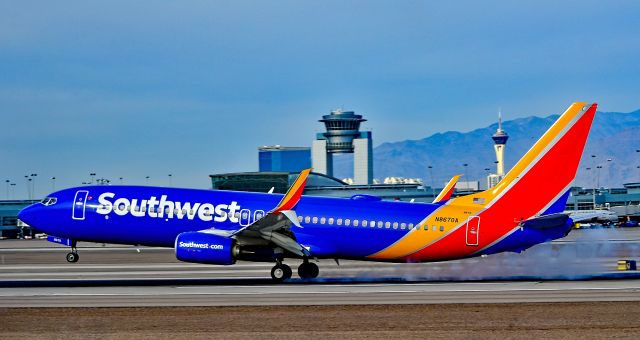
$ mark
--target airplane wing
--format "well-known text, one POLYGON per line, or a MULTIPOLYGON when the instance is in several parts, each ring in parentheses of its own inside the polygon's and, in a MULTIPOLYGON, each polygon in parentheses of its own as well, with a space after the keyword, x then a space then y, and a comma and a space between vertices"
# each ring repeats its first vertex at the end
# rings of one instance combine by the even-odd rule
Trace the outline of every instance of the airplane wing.
POLYGON ((259 238, 275 244, 288 251, 299 256, 310 256, 309 251, 292 238, 288 230, 293 225, 302 228, 294 209, 301 197, 307 181, 311 169, 307 169, 302 171, 296 180, 276 207, 270 211, 262 218, 247 226, 235 231, 227 231, 212 229, 204 230, 200 232, 215 234, 220 236, 233 237, 237 239, 251 239, 259 238))
POLYGON ((434 199, 433 203, 436 203, 449 200, 454 190, 455 186, 461 175, 454 175, 450 180, 435 199, 434 199))

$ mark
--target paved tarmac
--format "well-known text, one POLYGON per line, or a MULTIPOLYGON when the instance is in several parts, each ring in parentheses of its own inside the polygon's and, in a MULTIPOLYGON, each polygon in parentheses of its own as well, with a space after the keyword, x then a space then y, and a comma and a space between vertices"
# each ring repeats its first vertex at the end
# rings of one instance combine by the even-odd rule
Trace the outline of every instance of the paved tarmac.
MULTIPOLYGON (((415 264, 397 264, 351 261, 340 261, 340 265, 330 260, 320 260, 321 273, 319 279, 308 282, 295 277, 286 284, 272 284, 269 278, 270 263, 242 263, 226 267, 183 263, 176 260, 172 249, 88 244, 80 244, 80 263, 68 264, 64 258, 67 248, 38 240, 0 241, 0 307, 147 306, 308 305, 365 304, 462 303, 565 302, 592 301, 640 301, 640 276, 636 271, 620 272, 616 270, 617 259, 636 259, 640 254, 640 229, 578 230, 562 241, 539 245, 521 254, 508 253, 450 262, 415 264)), ((295 271, 298 261, 290 260, 290 264, 295 271)))

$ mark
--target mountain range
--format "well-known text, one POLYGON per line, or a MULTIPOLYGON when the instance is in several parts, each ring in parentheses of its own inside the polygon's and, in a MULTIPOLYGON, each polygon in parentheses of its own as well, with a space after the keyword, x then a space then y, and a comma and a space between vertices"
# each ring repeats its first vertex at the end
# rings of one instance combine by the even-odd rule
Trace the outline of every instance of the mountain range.
MULTIPOLYGON (((486 186, 486 177, 489 172, 495 172, 495 154, 491 137, 497 129, 497 123, 468 132, 450 131, 431 135, 422 139, 384 143, 374 148, 374 177, 380 179, 391 176, 413 178, 421 178, 425 184, 440 187, 454 174, 464 174, 468 180, 481 180, 481 187, 486 186), (432 177, 427 166, 432 166, 432 177)), ((574 185, 586 187, 621 187, 623 183, 640 182, 640 137, 640 110, 628 113, 612 112, 597 112, 574 185)), ((505 160, 506 170, 513 166, 560 115, 550 115, 546 117, 531 116, 503 122, 503 128, 509 136, 505 151, 505 160)), ((339 178, 353 177, 352 155, 340 155, 334 158, 334 175, 339 178)))

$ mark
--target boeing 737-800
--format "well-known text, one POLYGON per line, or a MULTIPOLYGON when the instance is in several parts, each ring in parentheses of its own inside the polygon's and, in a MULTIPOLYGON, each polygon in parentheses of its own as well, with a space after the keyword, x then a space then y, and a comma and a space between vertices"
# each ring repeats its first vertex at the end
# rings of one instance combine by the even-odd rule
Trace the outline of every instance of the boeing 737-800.
POLYGON ((176 256, 180 261, 231 266, 238 260, 276 263, 270 273, 275 281, 288 280, 292 275, 291 267, 283 263, 284 259, 299 259, 298 275, 305 280, 317 277, 320 271, 313 260, 322 258, 398 262, 422 262, 451 260, 498 253, 508 251, 519 252, 540 243, 563 237, 568 234, 572 226, 572 220, 563 213, 596 110, 596 105, 579 102, 571 105, 494 188, 470 195, 451 198, 456 179, 452 179, 433 203, 418 203, 383 201, 374 196, 358 195, 348 198, 315 197, 302 195, 310 169, 303 170, 285 195, 260 193, 137 186, 84 186, 54 192, 43 200, 22 210, 18 217, 31 226, 50 235, 49 240, 70 246, 72 251, 66 257, 70 263, 79 259, 76 247, 77 241, 170 247, 174 247, 176 256))

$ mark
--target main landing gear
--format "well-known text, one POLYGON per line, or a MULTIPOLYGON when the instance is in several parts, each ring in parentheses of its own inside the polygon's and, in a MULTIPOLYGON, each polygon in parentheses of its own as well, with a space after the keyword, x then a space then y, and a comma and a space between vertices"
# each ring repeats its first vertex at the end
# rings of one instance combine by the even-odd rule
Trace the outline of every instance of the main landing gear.
POLYGON ((276 282, 281 282, 285 280, 290 279, 292 275, 292 271, 290 267, 288 265, 284 264, 279 260, 278 260, 276 264, 271 270, 271 275, 272 279, 276 282))
POLYGON ((318 266, 314 263, 310 262, 305 258, 303 262, 298 268, 298 275, 303 279, 312 279, 316 278, 319 274, 319 270, 318 266))
MULTIPOLYGON (((281 282, 290 279, 292 276, 292 272, 291 268, 287 265, 282 263, 281 260, 278 260, 275 266, 271 270, 271 275, 272 279, 276 282, 281 282)), ((305 280, 317 278, 319 274, 319 270, 318 266, 314 263, 308 261, 308 259, 304 259, 302 264, 298 268, 298 274, 301 279, 305 280)))
POLYGON ((79 256, 76 247, 76 243, 74 240, 71 247, 71 252, 66 255, 66 260, 70 263, 74 263, 78 262, 79 258, 79 256))

